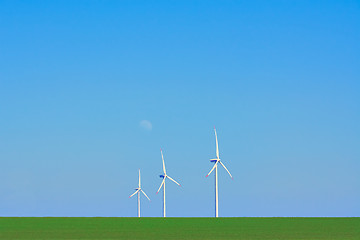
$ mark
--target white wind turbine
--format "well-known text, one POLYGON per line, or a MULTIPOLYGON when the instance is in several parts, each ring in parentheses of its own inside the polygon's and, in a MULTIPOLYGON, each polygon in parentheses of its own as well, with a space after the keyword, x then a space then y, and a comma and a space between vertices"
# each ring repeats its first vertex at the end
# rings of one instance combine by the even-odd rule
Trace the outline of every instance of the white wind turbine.
POLYGON ((130 196, 128 197, 130 198, 136 194, 139 196, 137 196, 138 198, 138 217, 140 217, 140 192, 143 193, 148 200, 151 201, 144 191, 141 188, 141 183, 140 168, 139 170, 139 179, 138 188, 134 189, 137 190, 130 196))
POLYGON ((206 176, 207 178, 215 168, 215 217, 218 217, 218 164, 222 165, 224 168, 228 173, 232 179, 233 179, 232 175, 230 173, 223 163, 220 160, 219 155, 218 142, 217 135, 215 127, 214 127, 216 142, 216 158, 212 159, 210 159, 211 162, 215 162, 214 166, 206 176))
POLYGON ((165 181, 167 177, 169 179, 178 185, 181 186, 181 185, 169 176, 166 173, 165 165, 164 161, 163 152, 162 154, 162 149, 160 149, 162 158, 163 168, 164 174, 159 176, 161 177, 159 178, 163 178, 163 180, 156 194, 160 191, 160 190, 163 185, 163 217, 166 217, 166 208, 165 191, 165 181))

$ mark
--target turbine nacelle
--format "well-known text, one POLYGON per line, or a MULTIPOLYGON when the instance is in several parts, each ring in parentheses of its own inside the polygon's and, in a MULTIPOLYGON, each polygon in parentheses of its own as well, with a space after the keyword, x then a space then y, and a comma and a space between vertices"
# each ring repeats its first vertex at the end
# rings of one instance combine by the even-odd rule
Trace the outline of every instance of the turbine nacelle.
POLYGON ((163 175, 159 175, 160 178, 165 178, 167 176, 163 175))
POLYGON ((216 162, 220 161, 220 159, 210 159, 210 162, 216 162))

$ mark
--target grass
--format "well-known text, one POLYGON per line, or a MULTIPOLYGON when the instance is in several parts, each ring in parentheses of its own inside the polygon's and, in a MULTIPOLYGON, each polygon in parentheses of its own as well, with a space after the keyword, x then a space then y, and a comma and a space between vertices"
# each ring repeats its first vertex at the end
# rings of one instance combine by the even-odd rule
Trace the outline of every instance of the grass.
POLYGON ((31 218, 9 218, 5 217, 0 219, 0 239, 94 239, 195 239, 260 239, 264 240, 275 239, 317 239, 347 239, 360 240, 360 218, 217 218, 140 218, 31 218))

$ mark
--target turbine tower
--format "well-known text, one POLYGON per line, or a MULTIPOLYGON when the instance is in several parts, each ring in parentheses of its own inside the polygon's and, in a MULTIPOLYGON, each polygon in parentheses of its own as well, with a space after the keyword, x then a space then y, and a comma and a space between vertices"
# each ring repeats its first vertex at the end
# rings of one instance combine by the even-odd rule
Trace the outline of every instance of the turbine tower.
POLYGON ((158 194, 163 185, 163 217, 166 217, 166 200, 165 195, 166 197, 165 190, 165 181, 167 177, 169 179, 178 185, 181 186, 181 185, 172 178, 171 177, 167 175, 165 167, 164 159, 162 151, 162 149, 160 149, 161 153, 163 166, 163 170, 164 174, 159 176, 161 177, 159 178, 163 178, 163 180, 156 194, 158 194))
POLYGON ((139 179, 138 188, 134 189, 137 190, 130 196, 128 197, 130 198, 136 194, 137 194, 138 200, 138 217, 140 217, 140 192, 143 193, 148 200, 151 201, 149 197, 146 194, 141 188, 141 181, 140 168, 139 170, 139 179))
POLYGON ((215 168, 215 217, 218 217, 218 164, 219 164, 224 167, 224 168, 228 173, 232 179, 233 179, 232 175, 230 173, 223 163, 221 161, 219 157, 219 152, 217 135, 215 127, 214 128, 215 135, 216 141, 216 158, 212 159, 210 159, 210 161, 215 163, 213 167, 210 171, 206 176, 207 178, 215 168))

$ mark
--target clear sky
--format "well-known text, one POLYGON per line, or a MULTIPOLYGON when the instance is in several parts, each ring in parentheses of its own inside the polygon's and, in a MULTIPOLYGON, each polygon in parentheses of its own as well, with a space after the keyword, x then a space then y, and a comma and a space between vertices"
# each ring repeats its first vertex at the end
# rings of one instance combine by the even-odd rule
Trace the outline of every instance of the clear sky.
POLYGON ((360 216, 360 1, 354 1, 154 1, 0 1, 0 216, 137 216, 136 199, 127 198, 137 186, 138 168, 142 170, 143 188, 153 202, 142 199, 142 216, 162 215, 162 196, 154 194, 162 181, 158 176, 162 173, 160 147, 163 148, 168 174, 181 183, 181 188, 171 182, 167 183, 167 216, 214 216, 214 175, 204 178, 212 166, 208 159, 215 157, 214 124, 218 131, 220 156, 234 177, 233 182, 223 169, 219 169, 219 216, 360 216))

